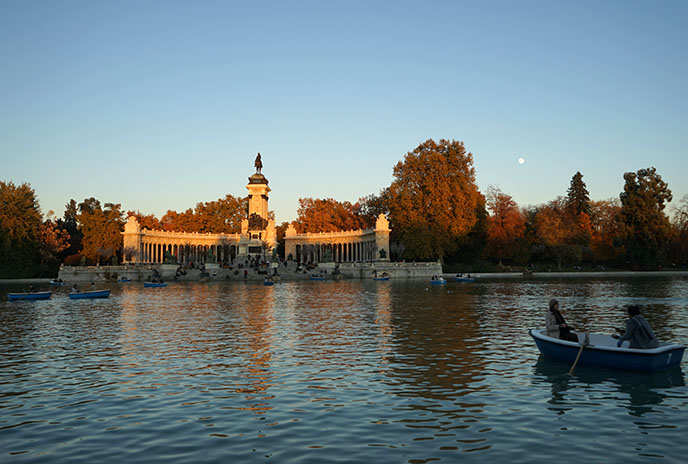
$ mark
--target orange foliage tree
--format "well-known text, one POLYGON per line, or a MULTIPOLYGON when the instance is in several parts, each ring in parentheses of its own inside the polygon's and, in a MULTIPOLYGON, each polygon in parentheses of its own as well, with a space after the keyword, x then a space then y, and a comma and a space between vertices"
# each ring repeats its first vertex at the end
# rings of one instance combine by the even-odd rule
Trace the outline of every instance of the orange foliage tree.
POLYGON ((357 214, 357 206, 352 204, 348 201, 340 202, 331 198, 322 199, 304 198, 300 198, 295 227, 297 231, 301 233, 308 232, 331 232, 343 230, 352 230, 366 228, 365 220, 357 214))
POLYGON ((396 164, 393 170, 394 179, 388 190, 388 203, 390 219, 396 236, 405 244, 405 257, 412 259, 435 259, 444 260, 445 255, 455 250, 464 241, 478 220, 477 208, 482 198, 476 184, 472 153, 466 152, 463 142, 440 139, 439 143, 429 139, 410 152, 406 154, 404 160, 396 164))
POLYGON ((512 197, 499 189, 491 186, 487 193, 487 205, 491 213, 487 219, 487 225, 485 251, 485 256, 499 260, 500 266, 503 259, 514 260, 524 248, 524 236, 526 220, 512 197))
POLYGON ((246 218, 248 203, 247 197, 241 198, 227 194, 224 198, 214 201, 197 203, 195 210, 190 208, 181 213, 169 209, 161 219, 159 224, 163 230, 207 233, 239 233, 241 229, 241 221, 246 218))
POLYGON ((141 228, 141 229, 158 230, 162 229, 160 221, 154 214, 145 215, 139 211, 127 211, 126 217, 134 216, 137 220, 141 228))
POLYGON ((49 218, 41 225, 41 240, 39 250, 39 254, 42 264, 47 264, 56 261, 61 253, 70 247, 70 235, 66 230, 59 228, 57 222, 49 218))
POLYGON ((77 219, 80 231, 83 235, 82 244, 83 248, 81 254, 92 263, 103 263, 114 258, 122 247, 122 238, 121 233, 124 224, 120 204, 105 203, 103 208, 97 199, 92 197, 79 204, 79 212, 77 219))

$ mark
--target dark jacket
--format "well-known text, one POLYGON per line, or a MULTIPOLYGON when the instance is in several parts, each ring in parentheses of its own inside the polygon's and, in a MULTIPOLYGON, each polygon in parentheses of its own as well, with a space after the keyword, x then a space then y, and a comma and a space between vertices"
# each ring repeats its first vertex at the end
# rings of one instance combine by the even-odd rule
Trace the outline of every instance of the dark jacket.
POLYGON ((657 348, 659 345, 658 341, 646 319, 642 315, 638 314, 628 320, 625 334, 618 339, 621 341, 626 340, 630 340, 630 348, 635 348, 646 349, 657 348))

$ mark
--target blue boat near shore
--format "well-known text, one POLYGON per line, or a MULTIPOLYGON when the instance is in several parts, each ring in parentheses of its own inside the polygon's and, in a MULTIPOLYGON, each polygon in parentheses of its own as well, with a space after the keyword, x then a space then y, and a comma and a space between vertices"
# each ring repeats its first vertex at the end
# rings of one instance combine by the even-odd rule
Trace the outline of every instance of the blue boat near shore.
MULTIPOLYGON (((617 340, 608 335, 590 333, 589 338, 589 344, 585 345, 580 354, 578 364, 635 371, 651 371, 672 368, 680 365, 686 347, 680 344, 661 342, 658 348, 650 349, 633 349, 625 347, 616 347, 617 340)), ((548 357, 573 363, 579 353, 585 334, 581 332, 575 333, 579 337, 579 342, 566 341, 547 336, 545 330, 530 329, 529 333, 533 338, 540 352, 548 357)))
POLYGON ((315 275, 311 275, 309 280, 322 281, 326 279, 322 276, 315 275))
POLYGON ((105 290, 99 290, 79 292, 69 292, 69 299, 89 299, 108 298, 111 292, 110 288, 105 290))
POLYGON ((447 280, 442 277, 434 276, 433 277, 430 282, 431 284, 436 285, 441 285, 446 284, 447 280))
POLYGON ((144 282, 144 287, 153 288, 157 288, 166 287, 167 285, 167 283, 161 282, 144 282))
POLYGON ((65 284, 66 283, 60 280, 51 280, 49 283, 49 285, 54 286, 64 286, 65 284))
POLYGON ((456 276, 455 279, 456 282, 470 283, 475 281, 475 279, 470 277, 464 276, 456 276))
POLYGON ((12 293, 8 293, 7 296, 9 301, 14 301, 37 300, 46 300, 50 298, 52 294, 51 290, 44 292, 30 292, 12 293))

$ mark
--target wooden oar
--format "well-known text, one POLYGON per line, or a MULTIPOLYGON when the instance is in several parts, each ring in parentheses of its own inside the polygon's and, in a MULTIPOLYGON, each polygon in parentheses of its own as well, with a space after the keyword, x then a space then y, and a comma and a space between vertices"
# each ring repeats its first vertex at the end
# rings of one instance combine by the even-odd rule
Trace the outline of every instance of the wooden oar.
POLYGON ((584 348, 586 346, 589 344, 589 334, 586 332, 584 336, 584 339, 577 354, 576 358, 569 372, 569 375, 573 375, 573 372, 581 355, 584 348))

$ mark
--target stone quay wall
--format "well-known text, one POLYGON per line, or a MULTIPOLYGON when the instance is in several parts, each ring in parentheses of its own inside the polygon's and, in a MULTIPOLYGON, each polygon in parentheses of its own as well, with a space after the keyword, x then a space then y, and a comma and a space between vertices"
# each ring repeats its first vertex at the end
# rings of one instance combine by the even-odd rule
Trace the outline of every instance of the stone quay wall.
MULTIPOLYGON (((61 266, 58 277, 68 283, 114 282, 125 277, 132 281, 151 281, 156 271, 166 282, 179 281, 214 281, 263 280, 266 276, 273 273, 272 265, 256 269, 235 266, 231 268, 221 267, 216 264, 207 264, 205 270, 197 269, 183 269, 184 274, 178 275, 179 266, 171 264, 131 264, 111 266, 61 266)), ((403 279, 428 278, 443 273, 439 262, 421 263, 405 263, 383 262, 361 263, 340 263, 339 268, 339 276, 335 275, 335 263, 321 263, 313 269, 297 268, 297 264, 289 261, 286 266, 281 262, 277 268, 279 278, 274 280, 308 280, 313 275, 322 276, 326 279, 372 279, 377 271, 378 276, 385 273, 393 279, 403 279)))

